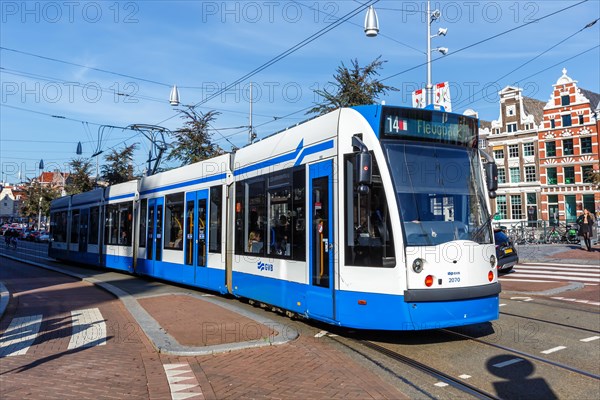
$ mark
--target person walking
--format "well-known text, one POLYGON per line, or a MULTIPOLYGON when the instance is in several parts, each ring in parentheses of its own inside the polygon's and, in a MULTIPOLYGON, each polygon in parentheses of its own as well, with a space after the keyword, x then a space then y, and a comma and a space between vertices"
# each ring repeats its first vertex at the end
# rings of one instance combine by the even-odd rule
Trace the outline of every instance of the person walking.
POLYGON ((583 214, 577 218, 577 222, 579 226, 579 236, 582 236, 587 249, 587 251, 592 251, 591 242, 592 231, 592 227, 595 221, 593 216, 588 209, 584 209, 583 214))

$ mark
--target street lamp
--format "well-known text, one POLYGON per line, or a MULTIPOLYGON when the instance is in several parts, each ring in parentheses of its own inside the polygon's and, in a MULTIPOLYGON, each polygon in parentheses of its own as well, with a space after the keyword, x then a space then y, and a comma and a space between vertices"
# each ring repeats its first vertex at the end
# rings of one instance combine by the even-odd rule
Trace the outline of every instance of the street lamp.
POLYGON ((42 204, 42 195, 43 191, 42 188, 43 178, 43 174, 44 164, 43 159, 41 159, 39 165, 41 181, 40 184, 40 195, 38 205, 39 212, 38 213, 38 224, 37 228, 38 232, 39 232, 41 228, 41 224, 42 204))
MULTIPOLYGON (((438 10, 431 11, 430 4, 430 0, 427 0, 427 9, 426 13, 427 23, 427 73, 426 96, 426 105, 431 105, 433 102, 433 88, 431 74, 431 51, 437 51, 444 55, 448 53, 448 48, 444 47, 431 48, 431 39, 440 36, 445 36, 447 33, 447 28, 440 28, 437 34, 431 36, 431 23, 440 18, 441 12, 438 10)), ((365 17, 364 27, 364 31, 367 37, 375 37, 379 32, 379 24, 377 15, 373 6, 370 6, 365 17)))

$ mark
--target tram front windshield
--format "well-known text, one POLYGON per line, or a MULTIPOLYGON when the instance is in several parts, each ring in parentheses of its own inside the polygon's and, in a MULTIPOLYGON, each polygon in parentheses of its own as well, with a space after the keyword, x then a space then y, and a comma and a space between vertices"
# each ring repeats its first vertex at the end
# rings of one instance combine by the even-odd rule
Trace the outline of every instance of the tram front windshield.
POLYGON ((384 144, 388 161, 392 174, 401 215, 406 245, 411 246, 437 245, 456 240, 468 240, 483 244, 492 242, 490 219, 487 211, 477 150, 473 148, 432 143, 423 144, 410 141, 390 141, 384 144))

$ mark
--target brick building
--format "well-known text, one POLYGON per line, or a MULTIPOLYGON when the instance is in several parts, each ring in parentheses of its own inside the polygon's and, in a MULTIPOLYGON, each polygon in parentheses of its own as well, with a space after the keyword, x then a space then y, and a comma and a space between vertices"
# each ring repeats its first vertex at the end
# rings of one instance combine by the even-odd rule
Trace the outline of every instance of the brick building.
POLYGON ((589 171, 598 170, 599 151, 598 146, 600 103, 600 95, 577 87, 576 82, 569 78, 563 69, 563 74, 554 86, 548 103, 523 96, 520 88, 509 86, 500 91, 500 107, 498 119, 490 122, 481 121, 480 130, 481 148, 494 157, 499 169, 499 187, 496 198, 492 203, 493 212, 498 212, 501 223, 537 220, 571 222, 575 220, 578 211, 585 207, 592 211, 600 211, 600 198, 589 183, 589 171))
POLYGON ((541 218, 538 211, 540 207, 540 191, 538 156, 538 131, 543 115, 543 102, 523 96, 520 88, 508 86, 499 92, 500 98, 500 110, 498 119, 493 121, 489 124, 482 124, 485 128, 480 131, 482 137, 486 143, 486 149, 495 159, 499 171, 497 197, 493 203, 494 211, 499 213, 499 219, 504 222, 528 220, 536 220, 541 218))
POLYGON ((599 169, 598 115, 600 98, 598 94, 578 88, 576 81, 567 76, 567 70, 563 69, 563 74, 554 85, 550 98, 543 110, 543 121, 538 133, 538 143, 541 193, 541 218, 553 222, 557 217, 562 222, 574 222, 584 207, 593 212, 600 211, 600 193, 593 188, 589 174, 599 169))

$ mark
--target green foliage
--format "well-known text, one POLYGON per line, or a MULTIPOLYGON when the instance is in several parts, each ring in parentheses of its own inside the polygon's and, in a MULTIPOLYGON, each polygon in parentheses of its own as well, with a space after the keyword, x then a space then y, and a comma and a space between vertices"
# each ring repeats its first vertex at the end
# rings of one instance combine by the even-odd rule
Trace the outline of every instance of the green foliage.
POLYGON ((85 158, 77 158, 79 159, 74 159, 69 163, 71 170, 68 181, 65 188, 67 194, 71 195, 89 191, 94 188, 94 183, 90 176, 92 172, 92 165, 90 160, 85 158))
POLYGON ((41 204, 42 215, 49 216, 50 202, 54 199, 61 197, 61 192, 57 187, 46 184, 42 185, 37 179, 29 179, 27 183, 24 186, 26 192, 21 207, 21 216, 37 219, 41 204))
POLYGON ((338 108, 343 107, 374 104, 381 94, 385 94, 389 91, 397 91, 397 88, 383 84, 377 77, 382 66, 385 61, 380 60, 381 56, 364 67, 360 67, 357 59, 352 60, 352 66, 350 69, 342 63, 334 76, 335 82, 329 82, 336 88, 335 92, 330 92, 326 90, 315 90, 314 92, 323 98, 323 102, 319 103, 306 113, 316 113, 322 115, 338 108))
POLYGON ((119 151, 114 149, 108 154, 105 157, 106 164, 101 167, 102 171, 102 178, 110 185, 126 182, 135 179, 133 164, 133 160, 134 152, 138 145, 135 143, 125 147, 119 151))
POLYGON ((217 145, 212 143, 208 130, 211 124, 220 113, 214 111, 210 111, 206 113, 198 113, 192 108, 188 106, 188 110, 182 110, 183 115, 182 118, 186 120, 183 127, 173 133, 175 140, 171 145, 171 150, 166 160, 178 160, 181 166, 191 164, 223 154, 223 150, 217 145))

